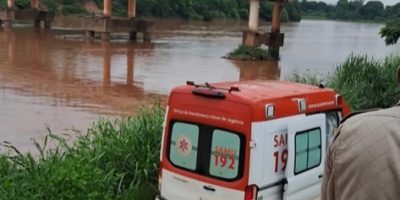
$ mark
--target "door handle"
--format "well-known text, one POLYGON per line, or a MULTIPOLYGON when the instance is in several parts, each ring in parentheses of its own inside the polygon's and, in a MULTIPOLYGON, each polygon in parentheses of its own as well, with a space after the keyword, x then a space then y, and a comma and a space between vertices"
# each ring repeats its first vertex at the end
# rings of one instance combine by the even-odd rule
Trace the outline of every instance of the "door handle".
POLYGON ((203 186, 204 189, 210 191, 215 192, 215 188, 214 188, 211 186, 203 186))
POLYGON ((319 179, 323 178, 323 175, 321 173, 318 177, 319 179))

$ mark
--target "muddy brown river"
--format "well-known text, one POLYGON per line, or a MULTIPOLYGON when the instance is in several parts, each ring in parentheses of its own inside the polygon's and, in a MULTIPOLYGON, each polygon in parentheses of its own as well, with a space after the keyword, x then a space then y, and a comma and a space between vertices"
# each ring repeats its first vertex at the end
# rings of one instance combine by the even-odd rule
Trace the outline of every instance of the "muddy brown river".
MULTIPOLYGON (((381 24, 322 21, 305 21, 283 25, 282 31, 286 34, 285 45, 281 50, 281 62, 242 62, 226 60, 221 57, 241 43, 241 30, 245 27, 246 23, 221 21, 211 22, 190 22, 175 20, 160 20, 156 25, 152 43, 128 42, 125 35, 116 35, 111 42, 93 41, 85 41, 81 39, 79 31, 73 31, 79 26, 80 20, 75 18, 57 18, 52 31, 33 29, 28 25, 17 25, 12 29, 0 28, 0 141, 9 141, 24 151, 32 149, 31 138, 42 138, 46 133, 46 127, 59 134, 71 129, 85 130, 100 116, 111 118, 131 115, 142 105, 160 101, 164 102, 170 89, 189 80, 197 82, 260 79, 286 79, 296 72, 311 72, 325 75, 329 73, 351 53, 366 54, 380 58, 400 51, 400 45, 387 47, 378 34, 381 24)), ((263 24, 261 29, 268 30, 268 24, 263 24)))

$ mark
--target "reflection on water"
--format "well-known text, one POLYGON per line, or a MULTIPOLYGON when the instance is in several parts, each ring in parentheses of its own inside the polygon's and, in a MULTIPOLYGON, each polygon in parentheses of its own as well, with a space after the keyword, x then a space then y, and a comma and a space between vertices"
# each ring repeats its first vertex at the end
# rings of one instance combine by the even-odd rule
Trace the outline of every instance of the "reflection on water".
MULTIPOLYGON (((109 42, 95 43, 82 43, 78 42, 69 44, 64 41, 55 39, 51 33, 47 32, 41 33, 36 31, 22 30, 6 30, 5 32, 8 49, 7 53, 8 57, 4 64, 2 64, 0 69, 3 82, 3 88, 26 96, 48 98, 52 100, 60 101, 60 106, 68 106, 75 107, 85 110, 87 109, 94 113, 118 114, 122 114, 126 106, 136 107, 139 101, 145 96, 140 82, 134 82, 133 77, 133 51, 143 48, 147 51, 152 49, 153 45, 131 46, 127 46, 127 44, 110 44, 109 42), (115 54, 125 57, 125 65, 112 66, 112 58, 115 54), (113 81, 112 76, 113 68, 119 68, 117 72, 123 72, 113 81), (123 97, 135 97, 137 98, 124 101, 123 97), (123 81, 117 80, 123 76, 123 81), (119 70, 126 67, 126 70, 119 70), (96 106, 101 106, 99 110, 96 106)), ((44 105, 48 100, 44 100, 44 105)))
MULTIPOLYGON (((278 62, 250 62, 232 61, 220 58, 241 43, 241 30, 246 27, 246 22, 194 22, 163 20, 156 25, 153 43, 134 43, 123 40, 128 36, 121 35, 111 42, 72 40, 60 39, 62 35, 75 34, 80 33, 59 29, 49 31, 24 27, 12 29, 0 29, 0 141, 7 140, 28 148, 29 138, 37 136, 44 132, 46 124, 56 132, 73 126, 79 129, 85 129, 100 115, 108 117, 133 114, 139 105, 161 100, 165 102, 166 96, 171 88, 191 80, 197 83, 239 80, 264 79, 285 79, 295 71, 303 72, 309 70, 323 74, 328 73, 335 64, 339 63, 352 52, 367 53, 374 56, 381 57, 397 51, 400 45, 385 47, 384 43, 377 33, 381 25, 377 24, 365 24, 319 21, 304 21, 298 24, 286 24, 281 30, 286 33, 285 45, 281 51, 282 60, 278 62)), ((55 21, 55 27, 67 26, 79 27, 79 19, 73 20, 60 18, 55 21)), ((268 24, 263 24, 262 29, 269 30, 268 24)))
POLYGON ((280 74, 280 69, 278 63, 278 61, 232 61, 240 70, 240 80, 253 80, 257 79, 270 80, 279 80, 280 74))
POLYGON ((93 42, 72 42, 56 39, 52 33, 41 30, 25 29, 4 29, 0 31, 0 72, 0 90, 1 94, 0 119, 0 141, 11 141, 23 149, 29 148, 30 138, 37 136, 46 131, 45 127, 49 126, 52 130, 58 132, 66 128, 86 129, 100 115, 111 117, 115 116, 132 114, 141 105, 165 99, 164 95, 144 93, 141 82, 134 81, 134 51, 145 53, 153 50, 155 45, 149 44, 134 45, 123 43, 112 44, 108 42, 97 43, 93 42), (118 63, 125 60, 124 64, 118 63))

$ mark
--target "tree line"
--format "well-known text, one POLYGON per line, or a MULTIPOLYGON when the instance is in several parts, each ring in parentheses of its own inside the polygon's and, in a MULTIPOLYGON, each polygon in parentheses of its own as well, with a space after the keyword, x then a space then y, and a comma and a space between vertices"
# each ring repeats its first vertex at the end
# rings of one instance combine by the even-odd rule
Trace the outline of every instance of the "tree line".
MULTIPOLYGON (((249 0, 137 0, 137 15, 147 17, 165 17, 189 19, 199 20, 203 20, 207 21, 217 19, 247 19, 249 15, 249 0)), ((284 5, 281 15, 281 20, 285 22, 292 21, 301 21, 301 10, 299 2, 296 0, 295 1, 284 5)), ((273 2, 261 1, 260 4, 260 18, 269 21, 272 19, 272 10, 273 2)), ((126 10, 127 0, 113 0, 113 13, 117 15, 126 15, 126 10)), ((95 0, 98 6, 102 7, 102 0, 95 0)))
POLYGON ((344 20, 368 20, 385 21, 389 19, 395 19, 400 17, 400 2, 392 6, 386 6, 380 1, 375 0, 364 3, 364 0, 355 0, 351 1, 347 0, 339 0, 336 5, 329 5, 324 2, 320 2, 312 1, 302 0, 301 5, 301 11, 304 16, 309 16, 317 18, 322 18, 344 20))
MULTIPOLYGON (((189 19, 203 20, 226 19, 248 19, 249 0, 137 0, 137 15, 145 17, 165 17, 189 19)), ((285 4, 282 11, 281 18, 283 22, 292 21, 300 21, 303 16, 318 18, 346 20, 379 20, 392 19, 400 17, 400 2, 392 6, 385 6, 382 2, 375 0, 364 3, 364 0, 339 0, 336 5, 329 5, 323 2, 301 0, 301 2, 296 0, 285 4)), ((89 15, 82 5, 88 1, 93 1, 101 8, 104 0, 41 0, 41 3, 48 9, 58 14, 71 15, 89 15)), ((260 1, 260 18, 270 22, 272 16, 272 8, 273 2, 265 1, 260 1)), ((114 16, 126 16, 127 4, 127 0, 112 0, 114 16)), ((28 8, 30 5, 30 0, 15 0, 16 8, 28 8)), ((4 8, 6 4, 6 0, 0 0, 0 7, 4 8)))
MULTIPOLYGON (((207 21, 217 19, 248 19, 249 1, 247 0, 137 0, 137 16, 142 17, 162 17, 190 19, 207 21)), ((93 1, 97 4, 99 8, 102 8, 103 0, 41 0, 41 4, 48 9, 56 14, 71 15, 89 15, 82 5, 87 1, 93 1)), ((283 22, 292 21, 301 21, 301 12, 300 3, 296 0, 296 1, 285 4, 282 11, 281 18, 283 22)), ((127 0, 112 0, 112 11, 114 16, 126 16, 127 8, 127 0)), ((273 2, 261 1, 260 4, 260 18, 265 20, 270 21, 272 17, 272 10, 273 2)), ((30 0, 16 0, 15 3, 16 7, 21 9, 30 7, 30 0)), ((6 0, 0 0, 0 7, 4 8, 6 5, 6 0)))
MULTIPOLYGON (((187 19, 212 20, 220 18, 239 19, 247 19, 249 15, 249 0, 149 0, 147 1, 137 1, 138 5, 138 14, 144 16, 169 17, 179 17, 187 19)), ((295 1, 284 5, 281 16, 282 21, 301 21, 301 13, 299 1, 295 1)), ((272 10, 273 2, 261 1, 260 4, 260 18, 265 20, 270 21, 272 17, 272 10)))

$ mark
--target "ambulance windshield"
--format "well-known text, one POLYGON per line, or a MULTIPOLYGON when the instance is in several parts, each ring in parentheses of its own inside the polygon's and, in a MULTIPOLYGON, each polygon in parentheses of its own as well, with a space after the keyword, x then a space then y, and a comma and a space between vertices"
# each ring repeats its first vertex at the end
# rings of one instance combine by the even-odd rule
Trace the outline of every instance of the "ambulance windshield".
POLYGON ((167 153, 170 161, 174 166, 183 169, 207 176, 227 180, 231 180, 239 178, 241 175, 243 152, 244 139, 237 133, 221 129, 206 125, 175 121, 171 123, 169 145, 167 153))

